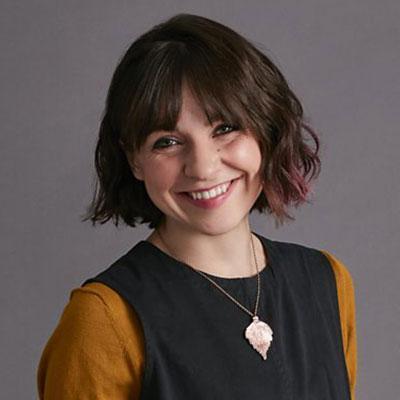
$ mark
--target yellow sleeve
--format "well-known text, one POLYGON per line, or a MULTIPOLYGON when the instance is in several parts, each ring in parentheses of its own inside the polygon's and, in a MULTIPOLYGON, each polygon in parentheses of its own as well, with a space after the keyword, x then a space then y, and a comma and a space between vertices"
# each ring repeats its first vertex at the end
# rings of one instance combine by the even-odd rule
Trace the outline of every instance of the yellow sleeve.
POLYGON ((342 334, 344 352, 349 379, 351 392, 351 396, 352 400, 355 400, 355 392, 357 368, 357 349, 356 328, 355 299, 353 282, 349 272, 342 262, 327 251, 323 250, 331 265, 335 276, 337 289, 339 309, 342 334))
POLYGON ((56 328, 50 337, 42 353, 37 370, 37 380, 39 400, 68 400, 77 399, 86 400, 93 399, 102 400, 109 399, 118 400, 139 399, 144 362, 144 339, 141 326, 137 316, 130 305, 123 300, 118 294, 106 285, 96 282, 91 282, 82 287, 72 290, 69 301, 64 310, 56 328))

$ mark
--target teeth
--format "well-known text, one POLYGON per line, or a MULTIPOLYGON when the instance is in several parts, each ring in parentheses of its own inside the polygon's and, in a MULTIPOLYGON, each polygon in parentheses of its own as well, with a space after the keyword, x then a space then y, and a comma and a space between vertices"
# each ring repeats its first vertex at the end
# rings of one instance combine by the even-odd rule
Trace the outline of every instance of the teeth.
POLYGON ((221 194, 226 192, 230 185, 230 183, 226 183, 219 186, 209 191, 197 192, 188 192, 190 196, 194 199, 200 200, 201 199, 210 199, 218 196, 221 194))

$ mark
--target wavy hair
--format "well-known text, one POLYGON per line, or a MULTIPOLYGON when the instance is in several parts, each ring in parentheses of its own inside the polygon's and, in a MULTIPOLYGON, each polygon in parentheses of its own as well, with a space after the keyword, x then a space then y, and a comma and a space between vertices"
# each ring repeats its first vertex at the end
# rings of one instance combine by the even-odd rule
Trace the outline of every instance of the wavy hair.
POLYGON ((134 178, 125 153, 139 150, 150 133, 159 129, 172 130, 176 126, 182 101, 181 97, 183 82, 187 83, 210 122, 216 118, 250 128, 256 135, 262 155, 261 171, 263 180, 263 189, 250 211, 256 210, 274 215, 277 226, 287 220, 295 219, 288 211, 288 207, 308 202, 307 196, 311 189, 311 181, 320 174, 319 141, 317 135, 305 121, 302 105, 290 88, 284 76, 269 58, 251 42, 231 29, 219 23, 203 17, 186 14, 179 14, 154 27, 134 41, 118 63, 110 84, 95 151, 95 165, 97 177, 93 198, 82 220, 102 224, 111 219, 117 227, 120 219, 133 228, 139 223, 148 223, 150 228, 157 228, 165 216, 153 203, 147 193, 143 182, 134 178), (314 149, 308 145, 306 135, 314 142, 314 149))

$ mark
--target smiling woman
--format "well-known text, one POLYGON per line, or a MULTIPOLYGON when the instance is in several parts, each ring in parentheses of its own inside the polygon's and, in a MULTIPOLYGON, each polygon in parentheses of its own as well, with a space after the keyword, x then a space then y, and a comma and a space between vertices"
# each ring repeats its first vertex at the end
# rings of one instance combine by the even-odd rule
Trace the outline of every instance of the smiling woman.
POLYGON ((293 243, 272 240, 252 231, 249 222, 249 213, 271 214, 278 226, 293 218, 288 208, 307 202, 312 182, 320 172, 319 140, 316 134, 304 121, 302 106, 279 70, 265 54, 232 29, 204 17, 182 14, 161 23, 135 40, 121 60, 112 78, 95 154, 98 181, 92 202, 84 218, 95 224, 112 220, 117 226, 121 219, 127 226, 147 223, 152 232, 107 268, 74 289, 58 325, 43 351, 38 370, 39 399, 111 398, 116 399, 256 399, 337 400, 354 399, 356 356, 354 297, 352 280, 345 266, 329 252, 293 243), (311 137, 314 147, 309 146, 307 136, 311 137))
POLYGON ((318 155, 319 143, 317 136, 304 120, 302 106, 279 70, 268 57, 236 32, 220 24, 205 18, 186 15, 180 15, 154 28, 137 39, 128 50, 116 69, 110 87, 96 151, 96 167, 100 178, 97 194, 87 215, 93 223, 103 223, 112 218, 117 226, 120 220, 133 227, 140 223, 149 223, 149 228, 157 228, 164 218, 164 214, 153 203, 144 189, 144 182, 133 178, 123 154, 138 151, 153 134, 164 137, 156 146, 165 147, 167 142, 174 147, 180 147, 174 136, 165 134, 177 133, 177 123, 181 111, 184 93, 188 91, 199 109, 193 111, 200 120, 206 118, 209 124, 217 122, 251 130, 259 144, 262 160, 260 171, 263 181, 263 189, 250 211, 268 212, 274 216, 277 224, 294 219, 288 212, 290 205, 297 206, 306 201, 312 179, 318 175, 320 164, 318 155), (305 143, 307 133, 315 143, 315 150, 305 143))
POLYGON ((158 210, 162 212, 164 220, 168 220, 170 235, 177 224, 188 232, 198 231, 204 234, 217 234, 231 231, 244 223, 249 210, 256 201, 262 190, 261 163, 261 153, 255 135, 244 129, 233 130, 230 126, 219 121, 210 123, 202 108, 185 84, 182 93, 182 104, 173 135, 165 135, 165 131, 161 129, 152 133, 147 139, 141 149, 127 154, 134 178, 145 183, 147 193, 158 210), (217 196, 215 190, 224 191, 217 196), (205 209, 209 212, 200 212, 205 209))

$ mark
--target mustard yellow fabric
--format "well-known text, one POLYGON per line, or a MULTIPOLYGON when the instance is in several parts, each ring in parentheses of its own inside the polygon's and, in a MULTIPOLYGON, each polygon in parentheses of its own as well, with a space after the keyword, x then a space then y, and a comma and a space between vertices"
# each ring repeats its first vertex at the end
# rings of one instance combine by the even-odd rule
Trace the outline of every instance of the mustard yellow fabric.
POLYGON ((343 345, 350 385, 352 400, 355 400, 355 393, 357 370, 357 351, 356 322, 355 298, 353 281, 349 272, 345 266, 333 255, 326 250, 322 250, 330 262, 335 275, 337 289, 343 345))
MULTIPOLYGON (((145 353, 143 332, 139 321, 131 306, 114 291, 104 284, 93 282, 71 291, 69 302, 65 307, 57 326, 47 342, 40 359, 37 372, 38 395, 40 400, 87 400, 92 399, 103 400, 139 400, 142 373, 144 368, 145 353)), ((354 395, 356 375, 356 339, 354 289, 351 277, 345 266, 331 254, 324 251, 332 266, 336 278, 344 351, 353 399, 354 395)))

